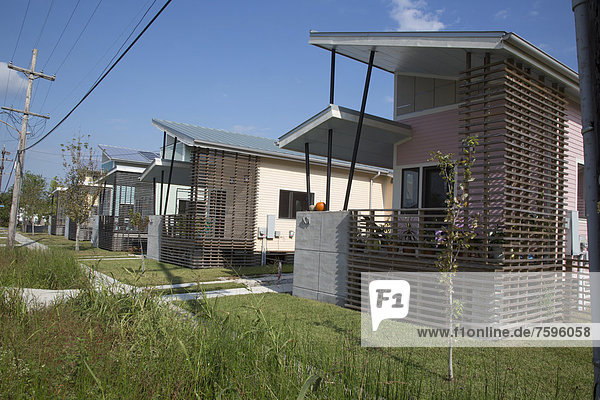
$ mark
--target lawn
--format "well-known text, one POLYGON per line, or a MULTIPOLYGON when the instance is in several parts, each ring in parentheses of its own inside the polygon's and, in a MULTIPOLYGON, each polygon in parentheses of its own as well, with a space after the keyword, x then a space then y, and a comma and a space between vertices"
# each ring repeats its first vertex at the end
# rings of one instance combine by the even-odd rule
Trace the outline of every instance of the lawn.
MULTIPOLYGON (((45 233, 36 233, 34 234, 28 233, 23 235, 39 243, 55 248, 59 248, 75 252, 75 241, 70 240, 60 235, 52 235, 45 233)), ((77 257, 83 257, 87 258, 98 257, 125 257, 130 254, 127 252, 115 252, 93 247, 90 241, 80 241, 79 244, 80 248, 79 252, 75 253, 77 257)))
POLYGON ((63 289, 82 288, 88 285, 89 280, 76 259, 71 252, 60 249, 51 249, 47 251, 40 251, 17 247, 11 250, 5 247, 0 247, 0 286, 8 286, 30 288, 53 289, 63 289))
POLYGON ((152 295, 112 295, 104 291, 85 290, 76 298, 46 309, 28 312, 19 304, 18 299, 0 298, 0 398, 57 398, 282 399, 571 399, 591 397, 592 367, 590 349, 529 349, 455 348, 456 382, 445 381, 447 349, 366 349, 359 346, 359 312, 280 294, 237 296, 185 303, 199 315, 196 320, 172 313, 152 295))
POLYGON ((187 287, 158 290, 153 289, 149 292, 156 294, 163 295, 205 292, 228 289, 241 288, 247 287, 245 285, 240 283, 232 282, 228 282, 227 281, 220 283, 214 283, 198 285, 189 286, 187 287))
MULTIPOLYGON (((146 269, 144 273, 141 272, 141 260, 123 259, 125 260, 83 260, 82 262, 98 271, 113 277, 121 282, 133 285, 144 286, 152 286, 168 284, 203 282, 218 280, 220 278, 237 278, 241 276, 252 276, 277 273, 277 266, 273 265, 250 267, 245 267, 236 269, 230 268, 192 269, 148 259, 145 261, 146 269)), ((283 264, 283 273, 293 272, 293 265, 289 264, 283 264)))
POLYGON ((262 319, 269 334, 278 339, 282 350, 278 357, 285 359, 295 355, 302 365, 311 365, 323 381, 319 398, 358 398, 360 393, 366 398, 456 398, 590 398, 593 378, 592 353, 590 348, 454 348, 455 382, 446 381, 448 353, 447 348, 361 348, 360 343, 360 312, 284 294, 264 294, 266 295, 233 296, 185 303, 185 308, 204 316, 207 308, 222 314, 222 318, 237 321, 236 326, 240 334, 251 328, 257 319, 262 319), (285 347, 293 345, 298 351, 287 352, 285 347))

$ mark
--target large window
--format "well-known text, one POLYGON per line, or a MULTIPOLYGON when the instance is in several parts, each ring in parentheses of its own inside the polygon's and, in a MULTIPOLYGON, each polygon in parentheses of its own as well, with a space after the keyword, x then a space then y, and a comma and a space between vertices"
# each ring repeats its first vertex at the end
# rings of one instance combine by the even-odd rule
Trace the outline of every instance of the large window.
MULTIPOLYGON (((284 190, 280 190, 279 201, 279 219, 295 219, 297 211, 307 211, 308 209, 307 199, 306 192, 292 191, 284 190)), ((312 204, 314 201, 314 193, 310 194, 312 204)))
POLYGON ((427 166, 423 167, 407 168, 402 169, 401 203, 400 208, 442 208, 446 206, 447 186, 440 174, 440 169, 436 166, 427 166))

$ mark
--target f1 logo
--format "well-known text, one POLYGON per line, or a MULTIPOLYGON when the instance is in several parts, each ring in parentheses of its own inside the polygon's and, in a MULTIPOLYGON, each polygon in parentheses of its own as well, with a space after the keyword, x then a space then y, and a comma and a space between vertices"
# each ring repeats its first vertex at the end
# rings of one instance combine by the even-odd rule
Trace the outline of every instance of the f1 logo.
POLYGON ((369 289, 370 307, 372 323, 372 330, 376 332, 382 320, 389 319, 399 319, 404 318, 408 315, 410 294, 410 284, 404 280, 375 280, 369 283, 369 289))

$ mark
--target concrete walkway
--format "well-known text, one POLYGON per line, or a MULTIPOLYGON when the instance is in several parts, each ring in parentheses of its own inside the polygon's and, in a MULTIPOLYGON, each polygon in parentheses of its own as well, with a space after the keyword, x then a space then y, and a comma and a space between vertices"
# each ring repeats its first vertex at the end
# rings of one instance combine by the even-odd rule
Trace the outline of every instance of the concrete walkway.
MULTIPOLYGON (((282 274, 280 278, 275 275, 266 275, 252 278, 225 279, 214 281, 140 287, 126 284, 98 271, 96 271, 81 263, 82 268, 89 273, 94 285, 98 289, 106 288, 114 293, 139 293, 151 290, 166 290, 222 283, 238 283, 246 287, 210 291, 163 295, 160 300, 166 302, 194 300, 205 298, 240 295, 268 293, 292 293, 293 274, 282 274)), ((48 306, 57 301, 61 301, 67 298, 75 296, 80 292, 76 289, 60 290, 30 289, 21 289, 23 298, 29 308, 34 308, 48 306)), ((45 250, 49 247, 16 233, 16 241, 24 247, 41 250, 45 250)), ((128 258, 105 258, 102 260, 123 260, 128 258)))

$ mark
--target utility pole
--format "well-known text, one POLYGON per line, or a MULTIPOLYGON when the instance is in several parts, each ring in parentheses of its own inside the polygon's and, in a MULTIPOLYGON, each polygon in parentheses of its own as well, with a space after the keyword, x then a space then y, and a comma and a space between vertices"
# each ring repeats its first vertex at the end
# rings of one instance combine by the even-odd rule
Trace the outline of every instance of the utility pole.
MULTIPOLYGON (((592 323, 600 323, 600 225, 600 151, 599 147, 600 139, 600 103, 598 99, 600 92, 600 29, 598 22, 600 15, 600 0, 572 0, 572 8, 574 13, 580 86, 580 102, 582 118, 582 133, 584 145, 584 168, 587 229, 592 323)), ((594 369, 593 400, 600 400, 600 341, 593 341, 593 365, 594 369)))
MULTIPOLYGON (((5 157, 6 155, 10 155, 11 153, 6 151, 5 147, 3 144, 3 148, 1 153, 2 155, 0 166, 0 192, 2 187, 2 182, 4 170, 5 157)), ((13 160, 7 159, 5 160, 7 161, 11 161, 13 160)))
POLYGON ((29 110, 31 98, 33 83, 36 78, 43 78, 51 81, 55 81, 55 76, 46 75, 40 72, 35 72, 35 68, 37 57, 37 48, 33 50, 30 70, 15 66, 10 62, 8 68, 21 72, 28 76, 28 83, 24 110, 18 110, 6 107, 2 107, 3 110, 14 111, 23 114, 21 130, 20 129, 18 150, 16 155, 15 176, 13 188, 12 201, 10 213, 7 242, 9 249, 14 247, 16 232, 16 227, 23 175, 23 170, 26 142, 27 126, 29 115, 40 117, 48 119, 50 117, 30 112, 29 110))

